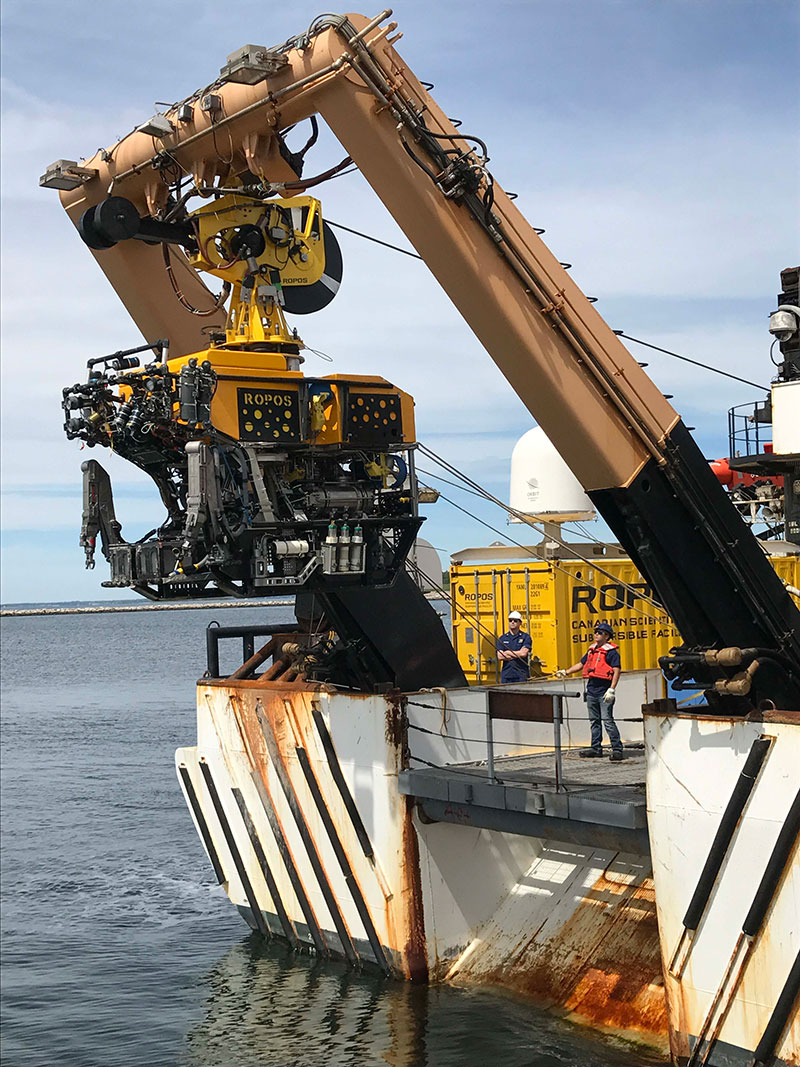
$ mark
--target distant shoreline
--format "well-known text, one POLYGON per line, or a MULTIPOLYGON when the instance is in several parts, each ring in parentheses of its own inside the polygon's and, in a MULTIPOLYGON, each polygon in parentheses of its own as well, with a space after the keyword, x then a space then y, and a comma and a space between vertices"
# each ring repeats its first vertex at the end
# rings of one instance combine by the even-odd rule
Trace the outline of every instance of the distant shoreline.
POLYGON ((205 600, 182 602, 151 602, 126 604, 59 606, 15 608, 0 608, 0 617, 42 616, 158 611, 179 610, 191 610, 254 607, 273 607, 293 606, 294 598, 288 599, 254 600, 241 599, 217 600, 205 600))
MULTIPOLYGON (((295 597, 273 599, 247 599, 201 600, 176 602, 114 603, 106 605, 98 604, 84 604, 57 606, 0 607, 0 618, 13 617, 56 616, 157 611, 244 608, 279 607, 294 606, 295 597)), ((442 600, 441 594, 429 592, 423 595, 429 600, 442 600)))

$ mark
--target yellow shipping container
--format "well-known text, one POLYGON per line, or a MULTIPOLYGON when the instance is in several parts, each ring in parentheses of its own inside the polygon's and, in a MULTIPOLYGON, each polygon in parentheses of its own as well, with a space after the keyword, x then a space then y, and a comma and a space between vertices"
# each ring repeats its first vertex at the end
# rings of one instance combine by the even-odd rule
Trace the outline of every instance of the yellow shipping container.
MULTIPOLYGON (((549 675, 578 661, 592 641, 594 623, 604 619, 613 626, 625 671, 658 668, 658 659, 682 640, 671 619, 651 602, 653 592, 629 559, 601 559, 596 564, 577 560, 531 560, 502 563, 456 563, 450 567, 450 586, 452 601, 452 641, 462 667, 470 684, 492 684, 499 681, 499 665, 495 654, 496 637, 507 630, 507 615, 512 609, 521 612, 523 629, 531 635, 534 656, 532 674, 549 675)), ((796 556, 774 556, 771 562, 784 583, 800 587, 800 559, 796 556)))

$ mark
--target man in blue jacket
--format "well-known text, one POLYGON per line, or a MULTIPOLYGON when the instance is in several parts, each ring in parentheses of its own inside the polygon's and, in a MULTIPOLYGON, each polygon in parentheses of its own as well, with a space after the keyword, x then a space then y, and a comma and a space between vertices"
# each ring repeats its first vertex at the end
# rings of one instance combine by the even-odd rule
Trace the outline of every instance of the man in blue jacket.
POLYGON ((522 615, 516 611, 510 611, 508 618, 509 630, 500 636, 497 642, 497 656, 502 665, 500 683, 523 682, 528 680, 530 676, 529 661, 532 645, 530 635, 521 630, 522 615))

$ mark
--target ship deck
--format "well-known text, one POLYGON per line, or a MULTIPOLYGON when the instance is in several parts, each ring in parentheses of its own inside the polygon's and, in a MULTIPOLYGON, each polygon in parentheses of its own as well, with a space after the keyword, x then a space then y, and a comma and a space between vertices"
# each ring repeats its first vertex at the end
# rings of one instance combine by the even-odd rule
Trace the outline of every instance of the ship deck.
POLYGON ((643 747, 628 747, 624 761, 613 763, 608 759, 583 759, 575 749, 562 751, 561 773, 558 777, 552 751, 495 759, 493 780, 486 762, 453 764, 440 767, 411 768, 400 773, 400 792, 415 798, 421 819, 452 823, 574 843, 608 847, 645 854, 649 853, 645 788, 646 760, 643 747))

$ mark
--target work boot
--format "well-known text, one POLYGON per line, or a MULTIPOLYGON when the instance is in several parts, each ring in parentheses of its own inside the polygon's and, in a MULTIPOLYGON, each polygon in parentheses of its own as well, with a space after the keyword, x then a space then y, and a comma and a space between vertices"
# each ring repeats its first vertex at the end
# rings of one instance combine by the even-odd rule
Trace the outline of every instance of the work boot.
POLYGON ((614 751, 610 756, 610 762, 618 762, 624 760, 624 754, 622 750, 614 751))
POLYGON ((582 758, 602 758, 602 749, 588 748, 579 751, 579 756, 582 758))

